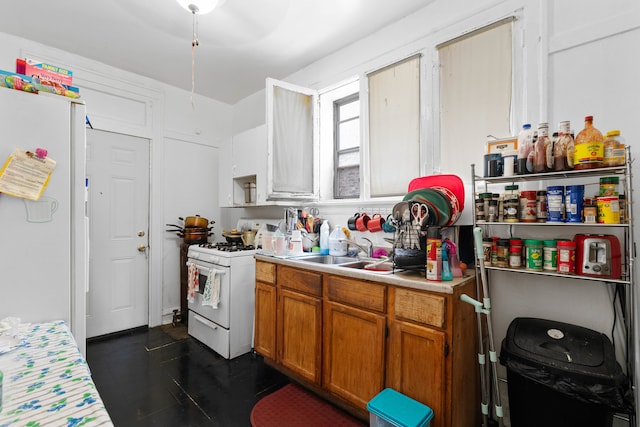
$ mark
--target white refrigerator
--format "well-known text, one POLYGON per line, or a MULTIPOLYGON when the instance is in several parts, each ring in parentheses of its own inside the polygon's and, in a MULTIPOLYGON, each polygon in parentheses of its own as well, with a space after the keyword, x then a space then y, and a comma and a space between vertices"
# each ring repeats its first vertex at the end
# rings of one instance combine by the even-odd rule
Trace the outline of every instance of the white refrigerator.
POLYGON ((33 94, 0 87, 0 167, 17 147, 34 152, 39 148, 46 149, 50 158, 57 162, 48 185, 37 202, 0 193, 0 319, 7 317, 19 317, 24 323, 63 319, 68 323, 82 353, 85 353, 86 330, 85 325, 88 246, 87 235, 85 172, 86 137, 85 132, 85 104, 77 100, 50 94, 33 94))

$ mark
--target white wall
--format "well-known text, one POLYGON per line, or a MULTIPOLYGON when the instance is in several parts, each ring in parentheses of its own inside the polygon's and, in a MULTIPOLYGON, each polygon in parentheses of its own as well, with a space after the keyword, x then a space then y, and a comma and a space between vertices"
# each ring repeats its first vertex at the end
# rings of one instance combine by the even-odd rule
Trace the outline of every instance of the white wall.
POLYGON ((188 216, 198 213, 211 219, 218 219, 221 214, 217 203, 218 179, 217 170, 218 146, 231 135, 231 106, 196 94, 192 107, 191 93, 171 86, 66 52, 6 34, 0 33, 0 69, 10 71, 15 69, 15 57, 32 57, 73 70, 75 86, 80 87, 82 99, 86 102, 88 115, 94 128, 148 138, 151 142, 150 183, 151 196, 150 200, 149 301, 149 325, 154 326, 171 321, 172 310, 180 307, 179 283, 179 247, 177 235, 166 232, 165 223, 176 223, 178 216, 188 216), (197 181, 208 183, 200 187, 190 184, 197 181))
MULTIPOLYGON (((531 0, 499 1, 438 0, 426 8, 285 78, 289 82, 319 90, 354 75, 359 75, 417 52, 423 53, 423 113, 422 122, 423 174, 438 172, 439 163, 437 94, 431 89, 438 86, 431 67, 436 63, 435 48, 437 44, 510 15, 517 16, 522 33, 514 35, 521 45, 515 46, 514 102, 512 126, 515 135, 522 123, 549 122, 553 129, 560 120, 570 120, 576 132, 582 128, 584 116, 594 114, 596 127, 603 131, 619 128, 631 148, 632 158, 638 158, 640 133, 637 121, 640 116, 640 50, 640 3, 635 0, 617 0, 609 2, 570 0, 560 2, 531 0)), ((610 335, 612 316, 610 297, 603 285, 566 280, 543 280, 511 274, 493 274, 491 278, 496 346, 500 345, 510 321, 517 316, 543 317, 583 325, 610 335)), ((244 125, 262 123, 264 116, 257 104, 264 103, 264 92, 259 92, 234 106, 234 131, 242 130, 244 125)), ((320 206, 335 222, 344 224, 358 203, 338 206, 334 205, 320 206)), ((447 148, 461 151, 485 141, 461 141, 459 146, 447 148)), ((576 231, 547 229, 545 233, 571 234, 576 231)), ((637 205, 632 206, 634 217, 640 213, 637 205)), ((637 171, 632 186, 639 186, 637 171)), ((460 175, 469 183, 470 173, 460 175)), ((242 210, 240 215, 250 215, 249 210, 242 210)), ((443 168, 442 173, 452 172, 443 168)))

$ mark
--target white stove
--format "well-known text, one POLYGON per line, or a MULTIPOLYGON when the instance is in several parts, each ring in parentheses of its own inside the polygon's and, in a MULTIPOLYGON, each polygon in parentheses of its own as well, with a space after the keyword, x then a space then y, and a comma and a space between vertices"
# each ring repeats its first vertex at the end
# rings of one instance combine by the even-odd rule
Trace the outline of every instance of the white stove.
MULTIPOLYGON (((253 331, 255 290, 255 262, 254 255, 257 251, 252 246, 246 247, 239 243, 205 243, 191 245, 188 250, 188 258, 187 265, 197 269, 199 286, 193 301, 188 303, 188 333, 227 359, 231 359, 251 351, 253 344, 253 331), (219 281, 219 301, 216 308, 206 304, 203 295, 205 286, 210 275, 219 281)), ((238 230, 242 229, 243 224, 239 221, 238 230)), ((250 220, 255 224, 255 220, 250 220)))

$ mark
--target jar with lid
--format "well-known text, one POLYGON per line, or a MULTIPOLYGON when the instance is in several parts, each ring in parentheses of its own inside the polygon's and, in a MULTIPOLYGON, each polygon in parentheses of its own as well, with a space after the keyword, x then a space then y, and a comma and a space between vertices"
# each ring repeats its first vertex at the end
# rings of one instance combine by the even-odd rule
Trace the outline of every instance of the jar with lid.
POLYGON ((505 186, 504 201, 504 222, 519 222, 519 213, 520 197, 517 185, 509 185, 505 186))
POLYGON ((549 239, 543 241, 543 270, 552 271, 557 271, 557 243, 555 239, 549 239))
POLYGON ((627 221, 627 215, 626 210, 627 208, 626 197, 624 194, 620 194, 619 197, 619 212, 620 224, 625 224, 627 221))
POLYGON ((475 199, 475 217, 476 223, 481 223, 486 222, 486 215, 484 209, 484 200, 479 197, 475 199))
POLYGON ((535 144, 534 152, 534 173, 542 173, 547 171, 547 151, 549 148, 550 140, 548 136, 548 123, 540 123, 538 126, 537 136, 537 140, 535 144))
POLYGON ((603 166, 608 167, 612 167, 624 165, 625 161, 625 145, 624 140, 620 134, 620 130, 611 130, 606 133, 603 144, 603 166))
POLYGON ((492 261, 492 265, 498 267, 504 267, 504 268, 508 267, 509 251, 510 244, 509 243, 509 239, 499 239, 496 243, 496 250, 495 265, 492 261))
POLYGON ((492 199, 490 200, 489 201, 489 209, 486 218, 488 222, 497 222, 498 220, 498 200, 492 199))
POLYGON ((546 196, 546 190, 538 190, 536 193, 536 222, 542 223, 546 222, 547 217, 546 196))
POLYGON ((570 121, 561 121, 559 125, 558 137, 554 143, 553 150, 553 171, 561 171, 573 169, 573 165, 574 141, 571 132, 570 125, 570 121))
POLYGON ((615 176, 611 177, 604 177, 600 178, 599 195, 600 197, 609 196, 618 196, 618 191, 619 177, 615 176))
POLYGON ((603 145, 604 139, 602 134, 593 124, 593 116, 585 116, 585 128, 579 132, 575 140, 574 165, 574 169, 590 169, 602 167, 604 154, 603 149, 603 145))
POLYGON ((537 198, 536 191, 522 191, 520 194, 520 222, 525 222, 527 223, 536 222, 537 217, 536 208, 537 198))
POLYGON ((572 241, 557 241, 557 272, 559 273, 570 274, 575 273, 575 257, 576 243, 572 241))
POLYGON ((521 268, 522 264, 522 247, 520 246, 515 246, 511 245, 509 249, 509 267, 512 268, 521 268))
POLYGON ((524 241, 525 251, 525 266, 526 270, 535 271, 543 271, 543 242, 540 240, 532 239, 528 239, 524 241))
POLYGON ((491 261, 492 255, 491 257, 493 243, 493 239, 489 238, 484 238, 483 241, 483 251, 484 261, 486 265, 491 265, 491 261))

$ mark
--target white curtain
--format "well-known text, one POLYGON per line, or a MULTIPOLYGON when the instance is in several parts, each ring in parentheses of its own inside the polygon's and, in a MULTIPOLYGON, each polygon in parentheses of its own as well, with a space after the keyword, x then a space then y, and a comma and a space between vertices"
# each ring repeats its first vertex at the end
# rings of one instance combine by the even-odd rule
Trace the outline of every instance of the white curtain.
POLYGON ((313 190, 313 96, 274 86, 273 110, 274 118, 273 171, 273 192, 303 193, 312 194, 313 190))
POLYGON ((442 173, 453 173, 470 178, 470 164, 476 163, 476 174, 482 174, 482 162, 488 134, 500 138, 511 136, 510 119, 512 88, 512 19, 476 31, 439 47, 440 73, 440 117, 441 169, 442 173))
POLYGON ((406 193, 409 182, 414 178, 419 176, 420 168, 420 56, 414 56, 400 62, 376 71, 368 75, 369 95, 369 137, 370 197, 401 195, 406 193))

